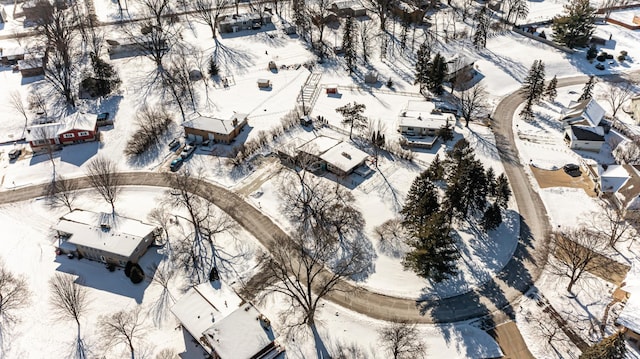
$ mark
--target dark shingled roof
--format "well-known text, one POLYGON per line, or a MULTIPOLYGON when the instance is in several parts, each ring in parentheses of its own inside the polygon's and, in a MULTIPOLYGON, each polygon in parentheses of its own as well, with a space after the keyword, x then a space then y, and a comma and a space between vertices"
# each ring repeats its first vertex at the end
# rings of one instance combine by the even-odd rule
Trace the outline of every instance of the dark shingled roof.
POLYGON ((596 133, 580 127, 576 126, 571 126, 571 130, 576 138, 576 139, 580 140, 593 141, 604 141, 604 136, 600 135, 596 133))

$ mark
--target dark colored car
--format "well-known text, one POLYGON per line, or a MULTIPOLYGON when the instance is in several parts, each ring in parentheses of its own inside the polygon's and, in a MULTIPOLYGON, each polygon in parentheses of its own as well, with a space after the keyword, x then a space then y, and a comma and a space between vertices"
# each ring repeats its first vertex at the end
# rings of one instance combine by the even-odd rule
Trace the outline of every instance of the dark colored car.
POLYGON ((175 149, 176 147, 180 146, 180 141, 177 137, 170 142, 169 143, 168 145, 170 149, 175 149))
POLYGON ((21 154, 22 150, 18 148, 11 150, 8 155, 10 159, 17 159, 21 154))
POLYGON ((563 171, 573 177, 577 177, 581 176, 581 172, 580 167, 576 164, 567 164, 563 166, 563 171))
POLYGON ((182 164, 183 163, 183 159, 180 157, 176 157, 170 164, 170 170, 174 172, 178 170, 182 164))
POLYGON ((605 66, 603 64, 599 63, 595 65, 595 68, 599 70, 604 70, 605 68, 605 66))

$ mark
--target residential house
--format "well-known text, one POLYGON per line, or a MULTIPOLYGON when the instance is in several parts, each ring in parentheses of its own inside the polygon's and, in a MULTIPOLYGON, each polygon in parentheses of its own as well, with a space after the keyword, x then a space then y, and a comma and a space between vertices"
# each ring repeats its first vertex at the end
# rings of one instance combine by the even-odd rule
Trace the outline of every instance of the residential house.
POLYGON ((28 127, 26 138, 33 152, 45 150, 51 145, 57 146, 94 141, 98 139, 98 132, 97 119, 95 115, 77 112, 64 118, 59 122, 39 124, 28 127))
POLYGON ((445 76, 445 82, 452 82, 458 84, 464 83, 470 81, 475 75, 475 71, 474 66, 476 61, 464 55, 457 54, 454 57, 447 59, 447 72, 445 76))
POLYGON ((64 252, 71 252, 88 259, 119 266, 125 266, 128 261, 137 263, 139 259, 146 251, 160 232, 157 227, 137 220, 110 213, 100 213, 76 209, 62 217, 54 228, 59 238, 59 249, 64 252))
POLYGON ((183 327, 212 358, 219 359, 261 359, 274 358, 285 350, 276 341, 277 336, 272 327, 269 319, 258 311, 252 303, 242 301, 232 288, 220 281, 214 281, 200 284, 189 289, 173 306, 171 310, 183 327))
POLYGON ((631 107, 630 105, 632 117, 636 123, 636 124, 640 124, 640 95, 636 96, 631 99, 631 107))
POLYGON ((433 102, 427 101, 408 101, 407 105, 400 113, 398 117, 398 131, 405 136, 407 143, 410 147, 427 148, 431 148, 437 140, 437 133, 439 129, 449 124, 453 126, 455 123, 455 117, 449 113, 442 113, 436 110, 436 106, 433 102))
POLYGON ((348 17, 346 16, 355 17, 366 16, 366 10, 360 1, 356 0, 345 0, 341 1, 335 1, 330 5, 329 10, 339 17, 348 17))
POLYGON ((624 307, 616 320, 616 324, 625 328, 625 336, 629 342, 636 350, 640 350, 640 266, 634 263, 627 274, 625 279, 620 286, 620 289, 623 293, 622 301, 625 302, 624 307))
POLYGON ((24 55, 23 59, 17 61, 19 70, 22 77, 32 77, 37 76, 44 75, 44 64, 45 60, 44 57, 28 54, 24 55))
POLYGON ((422 23, 425 14, 425 10, 413 4, 403 1, 398 1, 392 8, 391 12, 395 16, 401 20, 409 23, 418 24, 422 23))
POLYGON ((604 131, 601 127, 593 127, 574 125, 565 127, 564 137, 565 143, 572 149, 596 152, 600 152, 602 146, 605 142, 604 131))
POLYGON ((369 155, 350 144, 327 136, 319 136, 297 147, 294 156, 308 156, 312 163, 308 163, 308 169, 313 171, 320 170, 326 170, 340 176, 346 176, 354 172, 364 164, 369 155))
POLYGON ((229 144, 236 138, 248 121, 248 114, 235 113, 227 120, 213 117, 198 115, 192 119, 182 124, 186 137, 198 143, 202 143, 203 141, 210 140, 221 143, 229 144))
POLYGON ((118 57, 120 58, 130 56, 135 56, 143 54, 149 51, 148 49, 158 49, 169 50, 165 39, 148 39, 146 42, 145 39, 138 39, 138 41, 133 41, 130 39, 120 38, 118 39, 106 39, 105 41, 107 45, 107 51, 110 57, 118 57))
POLYGON ((623 164, 623 165, 597 165, 598 178, 595 182, 595 191, 603 198, 607 200, 616 208, 626 213, 630 211, 635 212, 640 211, 640 166, 623 164))
POLYGON ((25 56, 25 50, 21 47, 15 47, 11 48, 2 48, 0 52, 0 62, 4 65, 13 65, 17 64, 19 60, 23 60, 25 56))
POLYGON ((266 24, 271 23, 271 15, 267 13, 262 14, 254 13, 244 13, 237 15, 228 15, 221 18, 218 22, 218 29, 220 33, 233 33, 244 30, 259 29, 266 24))
POLYGON ((598 127, 605 115, 605 111, 595 99, 587 99, 576 102, 573 101, 563 110, 559 119, 565 125, 580 125, 592 127, 598 127))

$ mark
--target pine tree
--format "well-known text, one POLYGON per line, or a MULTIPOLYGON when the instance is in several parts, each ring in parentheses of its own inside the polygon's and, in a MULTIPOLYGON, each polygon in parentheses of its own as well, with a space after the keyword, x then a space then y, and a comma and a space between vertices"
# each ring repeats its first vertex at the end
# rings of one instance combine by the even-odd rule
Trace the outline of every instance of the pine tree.
POLYGON ((544 94, 549 100, 553 102, 557 96, 557 76, 554 75, 554 76, 549 82, 544 94))
POLYGON ((355 102, 353 104, 349 103, 341 107, 336 108, 336 112, 340 113, 343 117, 343 124, 347 124, 351 126, 350 127, 349 138, 352 139, 353 128, 360 129, 365 128, 367 125, 368 119, 362 114, 367 107, 363 104, 359 104, 355 102))
POLYGON ((442 139, 445 143, 453 139, 453 127, 447 122, 445 125, 438 129, 437 133, 436 133, 438 137, 442 139))
POLYGON ((543 95, 544 91, 544 81, 546 76, 545 71, 545 65, 543 61, 539 59, 535 73, 536 79, 534 90, 535 97, 533 98, 537 104, 541 99, 543 95))
POLYGON ((528 74, 525 78, 522 86, 519 92, 524 95, 528 102, 535 103, 539 102, 540 98, 541 98, 544 91, 545 65, 541 60, 534 60, 528 74))
POLYGON ((502 218, 500 206, 496 203, 494 203, 488 207, 484 213, 482 221, 482 225, 486 232, 497 228, 502 222, 502 218))
POLYGON ((594 76, 590 76, 588 81, 586 82, 584 88, 583 86, 583 91, 581 95, 578 100, 579 101, 586 100, 592 98, 592 96, 593 88, 595 84, 595 80, 594 76))
POLYGON ((425 95, 425 90, 428 82, 429 72, 429 65, 431 53, 430 49, 425 41, 420 46, 418 50, 416 55, 417 59, 415 67, 416 75, 414 84, 420 84, 420 93, 425 95))
POLYGON ((441 160, 440 159, 439 154, 436 154, 435 158, 434 158, 429 167, 426 171, 426 173, 428 177, 431 181, 436 181, 443 180, 444 178, 444 166, 441 160))
POLYGON ((593 345, 588 348, 580 355, 579 359, 620 359, 625 358, 627 350, 625 343, 624 333, 619 331, 614 334, 593 345))
POLYGON ((403 264, 405 268, 414 270, 418 275, 429 279, 436 282, 440 282, 457 273, 456 261, 460 256, 456 246, 456 242, 451 235, 451 229, 448 224, 446 216, 441 212, 437 212, 430 216, 417 232, 414 233, 408 242, 414 249, 408 253, 403 260, 403 264))
POLYGON ((595 44, 591 44, 591 45, 587 52, 586 57, 589 60, 595 59, 597 56, 598 52, 595 44))
POLYGON ((571 48, 587 45, 595 29, 595 8, 591 7, 589 0, 571 0, 570 3, 564 6, 565 15, 554 17, 552 26, 554 34, 554 40, 571 48))
POLYGON ((413 182, 406 197, 405 204, 401 212, 403 219, 403 225, 411 231, 418 231, 430 216, 437 212, 440 208, 437 189, 430 179, 428 170, 420 174, 413 182))
POLYGON ((486 171, 485 177, 487 182, 487 192, 489 196, 495 197, 496 195, 497 185, 496 181, 495 172, 493 168, 489 167, 486 171))
POLYGON ((482 7, 475 16, 474 18, 476 21, 476 26, 475 31, 473 37, 473 43, 476 48, 485 48, 486 44, 489 27, 489 18, 487 15, 487 11, 486 7, 482 7))
POLYGON ((519 113, 519 116, 525 121, 531 121, 534 119, 534 115, 532 107, 533 103, 531 102, 534 101, 530 98, 528 98, 525 103, 525 104, 522 109, 519 113))
POLYGON ((427 64, 428 69, 427 74, 427 85, 428 89, 438 95, 442 94, 444 90, 443 85, 447 72, 447 65, 446 61, 442 55, 438 52, 430 63, 427 64))
POLYGON ((343 37, 342 47, 344 51, 344 57, 350 74, 353 74, 356 64, 357 56, 357 52, 355 26, 352 17, 348 16, 346 19, 344 28, 343 37))
POLYGON ((497 177, 496 182, 496 203, 503 208, 506 208, 512 193, 510 188, 508 180, 504 173, 502 173, 497 177))

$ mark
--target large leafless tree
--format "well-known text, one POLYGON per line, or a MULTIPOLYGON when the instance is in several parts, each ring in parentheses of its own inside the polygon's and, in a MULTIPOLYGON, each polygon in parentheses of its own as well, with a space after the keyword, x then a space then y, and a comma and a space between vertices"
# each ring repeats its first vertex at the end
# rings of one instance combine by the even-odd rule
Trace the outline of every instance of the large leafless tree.
POLYGON ((604 242, 608 244, 611 248, 616 249, 616 245, 621 242, 625 242, 637 234, 633 226, 638 223, 638 214, 633 211, 627 211, 623 208, 619 208, 604 200, 599 203, 599 210, 592 213, 591 220, 588 225, 592 230, 603 238, 604 242))
POLYGON ((13 109, 24 117, 24 121, 23 137, 28 125, 27 109, 22 99, 22 97, 19 91, 14 90, 10 92, 9 103, 13 109))
POLYGON ((57 174, 53 180, 48 185, 46 191, 48 201, 52 207, 64 207, 71 211, 73 210, 73 206, 78 194, 78 186, 76 181, 64 178, 61 174, 57 174))
POLYGON ((74 47, 75 30, 77 26, 77 21, 72 12, 66 10, 56 5, 52 5, 47 2, 42 2, 38 7, 38 11, 36 17, 37 31, 44 39, 44 44, 47 49, 47 54, 44 66, 45 77, 49 83, 65 100, 68 105, 75 108, 74 83, 75 68, 74 47))
POLYGON ((191 16, 197 21, 206 25, 210 28, 213 38, 216 38, 216 31, 218 20, 224 8, 230 4, 230 0, 195 0, 193 3, 194 10, 191 16))
POLYGON ((94 159, 87 165, 86 173, 93 188, 102 196, 105 201, 111 205, 112 211, 115 215, 115 203, 121 188, 121 184, 116 163, 112 160, 106 157, 101 156, 94 159))
POLYGON ((618 112, 623 106, 635 93, 634 88, 634 84, 628 81, 624 81, 620 83, 616 83, 612 84, 610 88, 607 92, 602 95, 602 98, 608 103, 611 108, 612 113, 611 115, 615 118, 618 112))
POLYGON ((379 338, 382 346, 392 359, 416 359, 425 357, 426 348, 419 331, 415 323, 405 322, 398 322, 385 327, 379 330, 379 338))
MULTIPOLYGON (((2 260, 0 260, 0 348, 4 348, 5 337, 8 333, 7 332, 19 319, 16 315, 16 311, 29 305, 32 294, 28 288, 28 284, 26 280, 23 276, 17 275, 10 271, 2 260)), ((3 352, 0 349, 0 354, 3 352)))
POLYGON ((136 359, 136 342, 143 339, 147 330, 144 325, 144 318, 141 313, 141 308, 137 306, 131 310, 122 310, 109 315, 100 316, 98 320, 98 329, 101 334, 105 348, 111 348, 119 344, 125 345, 130 353, 130 359, 136 359))
POLYGON ((89 306, 89 298, 87 288, 78 283, 81 278, 76 278, 72 275, 61 273, 56 273, 49 281, 49 287, 51 295, 50 302, 53 308, 53 313, 58 319, 65 320, 73 320, 76 324, 77 330, 75 354, 76 358, 81 359, 86 357, 84 342, 81 335, 81 326, 80 319, 87 313, 89 306))
POLYGON ((601 237, 596 233, 584 227, 574 229, 569 229, 554 233, 552 239, 552 247, 555 260, 549 261, 549 269, 552 273, 569 278, 567 289, 571 294, 573 287, 585 272, 593 270, 600 266, 599 255, 596 251, 602 249, 601 237))
POLYGON ((459 92, 458 97, 458 105, 462 116, 465 120, 465 126, 468 127, 469 122, 478 117, 486 113, 488 109, 487 102, 487 93, 483 85, 475 84, 475 85, 459 92))

